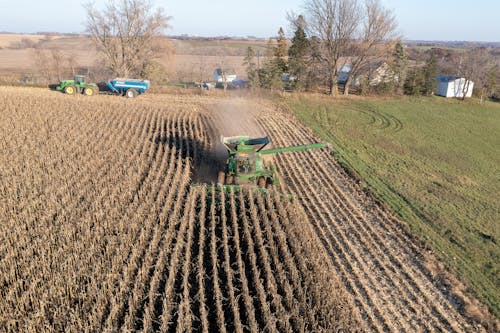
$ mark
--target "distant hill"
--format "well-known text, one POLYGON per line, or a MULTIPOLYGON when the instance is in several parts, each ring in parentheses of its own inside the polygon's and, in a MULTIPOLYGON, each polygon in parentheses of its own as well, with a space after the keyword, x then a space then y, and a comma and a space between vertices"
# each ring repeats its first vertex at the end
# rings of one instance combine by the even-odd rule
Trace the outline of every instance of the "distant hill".
POLYGON ((445 47, 456 48, 477 47, 500 47, 500 42, 492 42, 470 41, 437 41, 415 40, 404 40, 404 43, 409 46, 426 46, 445 47))

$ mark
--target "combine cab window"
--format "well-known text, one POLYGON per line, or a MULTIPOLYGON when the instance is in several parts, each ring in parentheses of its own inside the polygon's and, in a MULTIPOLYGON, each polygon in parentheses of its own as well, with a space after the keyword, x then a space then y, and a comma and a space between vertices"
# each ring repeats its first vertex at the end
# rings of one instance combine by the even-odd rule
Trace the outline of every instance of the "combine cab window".
POLYGON ((254 172, 254 166, 250 161, 249 159, 242 159, 238 161, 238 172, 244 174, 250 173, 254 172))

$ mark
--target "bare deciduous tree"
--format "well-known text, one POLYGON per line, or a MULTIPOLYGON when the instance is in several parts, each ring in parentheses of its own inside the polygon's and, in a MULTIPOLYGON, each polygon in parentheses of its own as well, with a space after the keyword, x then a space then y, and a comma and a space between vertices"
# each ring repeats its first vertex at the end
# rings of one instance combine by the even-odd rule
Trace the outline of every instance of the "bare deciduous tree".
POLYGON ((307 0, 305 4, 307 14, 308 28, 310 36, 319 38, 321 51, 320 59, 324 64, 328 73, 328 78, 329 92, 332 96, 337 90, 338 70, 339 61, 345 56, 355 35, 361 20, 359 4, 357 0, 307 0))
POLYGON ((350 72, 347 80, 345 84, 344 94, 348 95, 349 91, 349 87, 353 80, 358 74, 369 62, 381 60, 387 57, 392 45, 384 45, 384 41, 394 38, 394 34, 397 25, 394 16, 391 11, 384 9, 379 0, 365 0, 363 6, 363 11, 361 15, 361 25, 359 33, 360 35, 352 41, 351 53, 349 51, 350 63, 350 72))
POLYGON ((33 61, 35 66, 39 82, 48 83, 55 82, 75 75, 77 70, 74 60, 75 56, 70 53, 65 55, 60 49, 50 49, 34 48, 32 55, 33 61))
POLYGON ((158 45, 157 41, 169 24, 170 17, 165 15, 161 8, 154 9, 149 0, 122 0, 116 1, 110 0, 103 11, 98 11, 91 2, 85 6, 87 13, 87 20, 86 27, 97 47, 105 56, 107 65, 114 74, 119 76, 140 75, 148 67, 158 45))
POLYGON ((316 37, 321 43, 321 60, 328 74, 329 94, 334 94, 336 90, 339 71, 346 63, 350 62, 350 73, 344 93, 348 94, 349 86, 356 75, 369 61, 380 59, 382 55, 386 55, 388 50, 382 45, 385 40, 393 37, 397 25, 393 14, 382 6, 379 0, 306 0, 307 21, 310 37, 316 37))
POLYGON ((497 64, 494 58, 490 53, 488 49, 483 47, 476 47, 478 48, 473 48, 465 52, 458 57, 457 72, 458 76, 465 77, 465 82, 462 88, 462 100, 464 100, 467 93, 469 91, 471 82, 474 82, 475 87, 479 92, 481 102, 483 102, 484 97, 487 93, 489 72, 499 68, 494 66, 497 64))

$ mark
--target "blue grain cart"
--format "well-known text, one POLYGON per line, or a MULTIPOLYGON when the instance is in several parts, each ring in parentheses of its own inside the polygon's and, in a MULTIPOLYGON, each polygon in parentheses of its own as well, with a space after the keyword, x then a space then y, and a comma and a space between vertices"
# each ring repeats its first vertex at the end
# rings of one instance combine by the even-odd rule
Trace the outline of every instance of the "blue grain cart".
POLYGON ((129 98, 133 98, 140 94, 145 93, 150 87, 150 82, 147 80, 134 79, 124 78, 114 78, 116 79, 106 81, 106 85, 111 91, 111 92, 125 96, 129 98))

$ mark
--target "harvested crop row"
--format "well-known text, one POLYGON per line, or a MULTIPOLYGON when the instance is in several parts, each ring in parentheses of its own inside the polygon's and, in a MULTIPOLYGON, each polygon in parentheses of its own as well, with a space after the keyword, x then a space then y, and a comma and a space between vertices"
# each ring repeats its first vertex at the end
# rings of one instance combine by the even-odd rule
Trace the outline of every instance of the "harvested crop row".
MULTIPOLYGON (((420 263, 422 255, 417 244, 403 231, 399 222, 372 202, 355 186, 353 181, 343 173, 338 165, 326 150, 306 152, 276 156, 277 164, 283 175, 288 188, 298 196, 331 258, 332 262, 341 274, 345 286, 351 293, 362 318, 370 329, 376 331, 390 331, 397 327, 412 331, 416 330, 461 332, 473 329, 448 299, 448 295, 438 288, 437 283, 432 280, 420 263)), ((278 146, 309 143, 315 139, 311 133, 287 114, 280 111, 269 110, 258 114, 259 122, 271 135, 273 143, 278 146)))

